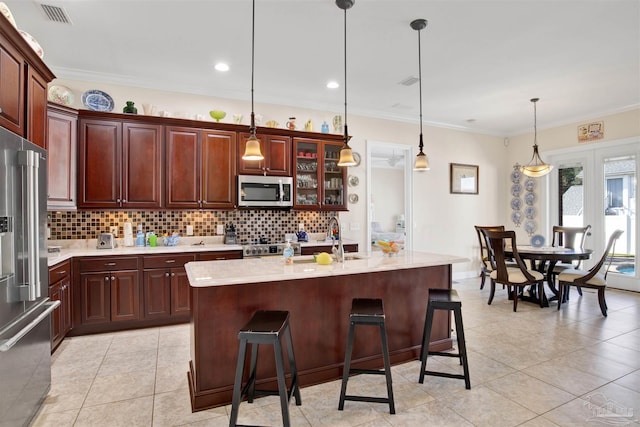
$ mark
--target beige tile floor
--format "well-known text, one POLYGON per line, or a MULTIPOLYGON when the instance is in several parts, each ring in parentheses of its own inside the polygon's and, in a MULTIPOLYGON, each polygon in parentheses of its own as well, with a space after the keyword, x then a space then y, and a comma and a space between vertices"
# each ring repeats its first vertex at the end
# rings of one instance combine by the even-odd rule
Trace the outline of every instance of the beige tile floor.
MULTIPOLYGON (((545 309, 523 301, 515 314, 504 292, 499 289, 491 307, 486 304, 489 289, 479 290, 479 279, 468 279, 454 284, 463 301, 463 318, 468 349, 472 389, 465 391, 463 381, 427 376, 423 385, 417 383, 419 362, 413 361, 392 368, 397 414, 389 415, 387 405, 347 401, 343 412, 337 410, 340 385, 338 381, 302 389, 303 406, 290 405, 292 426, 523 426, 528 427, 606 425, 640 425, 640 293, 607 290, 609 317, 601 316, 595 294, 586 290, 581 298, 573 291, 570 302, 558 312, 555 303, 545 309)), ((53 356, 51 391, 33 425, 38 427, 93 426, 228 426, 230 407, 222 407, 191 414, 186 375, 189 357, 189 325, 180 325, 66 339, 53 356)), ((239 423, 281 426, 279 402, 275 396, 241 404, 239 423)), ((364 393, 385 396, 384 376, 357 376, 349 381, 349 394, 364 393)), ((434 357, 429 360, 430 368, 461 372, 455 359, 434 357)))

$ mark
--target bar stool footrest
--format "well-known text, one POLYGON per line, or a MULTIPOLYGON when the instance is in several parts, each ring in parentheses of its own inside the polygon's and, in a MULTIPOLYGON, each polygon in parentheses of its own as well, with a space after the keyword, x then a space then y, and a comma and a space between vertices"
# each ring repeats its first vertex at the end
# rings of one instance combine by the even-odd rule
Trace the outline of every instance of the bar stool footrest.
POLYGON ((350 369, 348 374, 365 374, 382 375, 386 375, 386 373, 384 370, 368 369, 350 369))
POLYGON ((458 379, 465 379, 465 376, 461 374, 454 374, 442 372, 432 371, 427 371, 429 370, 423 372, 425 373, 423 374, 428 375, 442 377, 458 379))
POLYGON ((383 403, 387 404, 391 401, 387 398, 377 397, 362 396, 350 395, 346 395, 344 399, 344 400, 357 401, 366 402, 379 403, 383 403))
POLYGON ((461 357, 461 354, 457 353, 442 352, 434 351, 430 351, 429 350, 428 355, 433 355, 447 357, 453 357, 457 358, 461 357))

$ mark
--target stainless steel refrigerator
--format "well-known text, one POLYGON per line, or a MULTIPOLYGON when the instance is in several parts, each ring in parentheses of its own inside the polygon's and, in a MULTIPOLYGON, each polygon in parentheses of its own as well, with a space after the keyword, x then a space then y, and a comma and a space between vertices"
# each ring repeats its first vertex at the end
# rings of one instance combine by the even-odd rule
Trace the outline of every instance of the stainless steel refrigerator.
POLYGON ((24 426, 30 423, 50 388, 51 380, 50 312, 60 303, 48 299, 48 274, 46 240, 46 209, 47 175, 46 151, 4 128, 0 128, 0 355, 0 426, 24 426))

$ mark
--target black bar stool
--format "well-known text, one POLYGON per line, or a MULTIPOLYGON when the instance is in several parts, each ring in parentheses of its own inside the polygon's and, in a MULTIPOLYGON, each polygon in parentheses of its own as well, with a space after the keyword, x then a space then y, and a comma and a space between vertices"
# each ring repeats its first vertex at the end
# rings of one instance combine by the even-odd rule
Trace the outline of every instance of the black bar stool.
POLYGON ((392 386, 392 380, 390 368, 390 363, 385 325, 385 318, 382 299, 353 299, 350 317, 350 323, 347 347, 345 356, 344 369, 338 410, 343 410, 345 400, 370 402, 381 403, 389 403, 390 414, 395 414, 395 407, 392 386), (384 370, 364 369, 351 369, 350 366, 353 347, 355 328, 356 325, 379 325, 380 331, 384 366, 384 370), (385 375, 387 388, 387 398, 346 395, 347 384, 350 373, 363 374, 370 374, 385 375))
POLYGON ((248 396, 248 402, 252 403, 255 395, 280 395, 283 424, 286 427, 290 426, 290 421, 288 407, 291 396, 295 396, 297 406, 301 406, 301 398, 299 389, 297 372, 289 323, 289 313, 285 311, 257 311, 245 326, 238 332, 239 346, 238 359, 235 378, 229 426, 236 426, 239 406, 244 396, 248 396), (274 346, 274 351, 278 386, 278 390, 255 390, 258 349, 260 344, 270 344, 274 346), (285 337, 291 373, 291 387, 287 389, 285 378, 283 351, 281 341, 281 336, 285 337), (246 385, 242 387, 243 373, 247 348, 247 344, 251 344, 251 360, 249 377, 246 385))
POLYGON ((461 301, 455 289, 439 289, 429 288, 429 297, 421 350, 421 368, 419 380, 421 384, 424 382, 424 376, 428 375, 459 379, 465 379, 465 389, 470 389, 470 381, 464 333, 461 311, 461 301), (459 350, 457 354, 446 352, 429 351, 428 349, 434 314, 434 310, 445 310, 454 312, 457 339, 459 350), (463 367, 464 375, 432 371, 426 370, 427 356, 432 355, 450 357, 455 357, 460 359, 460 363, 463 367))

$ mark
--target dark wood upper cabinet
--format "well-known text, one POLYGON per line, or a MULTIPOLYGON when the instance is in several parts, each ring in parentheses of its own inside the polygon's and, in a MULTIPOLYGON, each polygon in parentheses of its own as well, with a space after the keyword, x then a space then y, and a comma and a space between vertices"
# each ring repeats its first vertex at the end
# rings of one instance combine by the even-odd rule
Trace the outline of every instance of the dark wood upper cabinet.
POLYGON ((80 119, 79 155, 78 208, 160 208, 162 204, 162 127, 158 125, 139 123, 124 123, 114 120, 80 119))
POLYGON ((47 136, 47 105, 48 83, 43 77, 31 68, 28 68, 27 79, 27 129, 27 139, 39 146, 45 148, 47 136))
POLYGON ((19 135, 25 135, 24 104, 24 63, 20 54, 0 35, 0 125, 19 135))
POLYGON ((129 208, 160 208, 162 204, 162 177, 163 163, 162 126, 149 124, 135 123, 123 123, 123 160, 122 183, 122 207, 129 208))
POLYGON ((249 133, 239 133, 238 156, 238 174, 259 175, 263 174, 281 176, 291 176, 291 164, 292 144, 291 137, 266 134, 256 134, 261 143, 261 149, 265 158, 261 161, 246 161, 242 159, 249 133))
POLYGON ((48 201, 47 206, 49 210, 60 209, 68 209, 76 206, 76 182, 77 130, 77 111, 50 103, 48 110, 47 125, 48 131, 46 148, 48 152, 48 201))
POLYGON ((236 133, 212 130, 203 130, 202 135, 201 165, 202 187, 202 208, 231 208, 235 207, 236 193, 236 133))
POLYGON ((206 208, 210 209, 221 208, 233 208, 235 204, 236 137, 236 133, 228 131, 177 127, 167 127, 166 132, 167 156, 167 175, 166 179, 167 197, 166 206, 170 208, 206 208))
POLYGON ((7 19, 0 19, 0 125, 44 148, 46 144, 47 126, 47 84, 56 77, 7 19))

